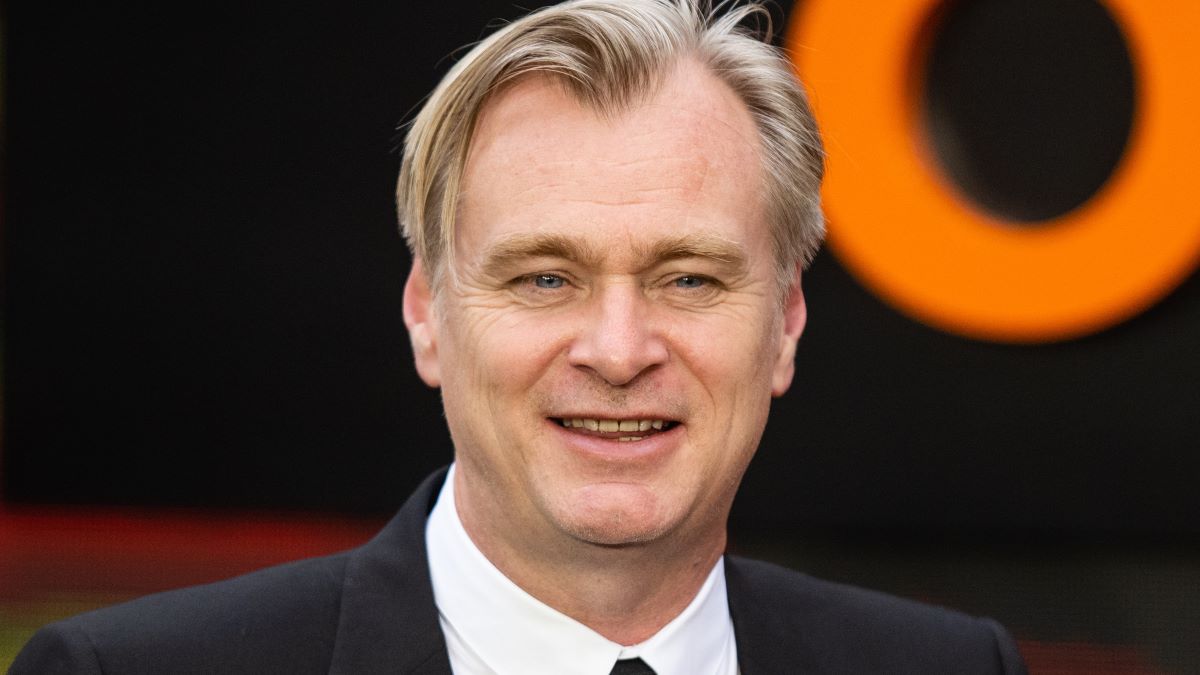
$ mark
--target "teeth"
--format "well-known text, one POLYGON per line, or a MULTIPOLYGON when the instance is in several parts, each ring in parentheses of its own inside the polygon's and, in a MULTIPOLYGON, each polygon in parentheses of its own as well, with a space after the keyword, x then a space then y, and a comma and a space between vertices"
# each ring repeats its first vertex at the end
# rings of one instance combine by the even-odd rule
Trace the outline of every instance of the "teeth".
MULTIPOLYGON (((607 433, 620 432, 645 432, 651 430, 662 430, 667 422, 660 419, 645 419, 603 420, 588 418, 565 418, 561 421, 563 426, 569 428, 578 428, 607 433)), ((626 441, 631 440, 641 440, 645 436, 621 436, 618 440, 626 441)))
POLYGON ((623 442, 638 441, 642 440, 644 437, 640 436, 623 436, 618 438, 619 442, 623 442))

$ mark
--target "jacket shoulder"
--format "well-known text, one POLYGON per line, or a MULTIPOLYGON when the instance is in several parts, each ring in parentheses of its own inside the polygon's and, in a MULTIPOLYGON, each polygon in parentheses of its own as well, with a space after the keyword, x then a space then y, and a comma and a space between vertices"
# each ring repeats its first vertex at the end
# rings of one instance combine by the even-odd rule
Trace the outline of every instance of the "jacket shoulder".
POLYGON ((726 564, 730 609, 738 635, 739 657, 745 672, 896 673, 1026 673, 1012 637, 996 622, 858 587, 820 580, 774 564, 730 556, 726 564), (777 669, 787 662, 784 672, 777 669))
POLYGON ((180 673, 328 673, 339 617, 339 609, 347 553, 272 567, 224 581, 150 595, 125 603, 72 617, 41 629, 23 649, 9 671, 11 675, 31 673, 180 673))

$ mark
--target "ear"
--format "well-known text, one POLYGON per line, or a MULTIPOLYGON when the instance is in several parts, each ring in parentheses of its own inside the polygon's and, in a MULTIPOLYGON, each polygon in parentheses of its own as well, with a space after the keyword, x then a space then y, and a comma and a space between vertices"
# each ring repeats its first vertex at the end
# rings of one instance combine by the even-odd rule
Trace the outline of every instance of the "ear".
POLYGON ((790 387, 795 373, 795 357, 798 341, 806 325, 807 313, 806 305, 801 286, 801 269, 797 264, 792 281, 789 285, 783 309, 782 332, 777 360, 774 367, 772 382, 772 395, 776 397, 782 396, 790 387))
POLYGON ((439 387, 441 382, 437 345, 437 320, 429 278, 421 259, 417 258, 414 262, 405 286, 403 301, 403 316, 411 341, 416 369, 422 380, 430 387, 439 387))

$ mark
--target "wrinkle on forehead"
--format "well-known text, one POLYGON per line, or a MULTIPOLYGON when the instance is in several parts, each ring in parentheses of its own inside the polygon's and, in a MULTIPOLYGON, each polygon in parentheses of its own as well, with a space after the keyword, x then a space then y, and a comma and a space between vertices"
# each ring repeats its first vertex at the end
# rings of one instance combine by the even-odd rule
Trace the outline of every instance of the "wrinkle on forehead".
MULTIPOLYGON (((520 188, 506 193, 505 198, 510 205, 538 201, 548 196, 561 201, 574 201, 605 206, 618 206, 642 203, 646 200, 668 198, 682 201, 702 190, 712 169, 710 161, 704 160, 697 164, 697 158, 656 156, 618 161, 580 156, 560 161, 516 162, 503 166, 508 174, 507 179, 528 178, 520 188), (594 195, 585 184, 573 184, 562 177, 577 168, 596 173, 604 171, 627 172, 629 177, 602 195, 594 195), (650 185, 638 180, 638 169, 651 167, 673 174, 670 185, 650 185), (570 197, 575 191, 588 193, 586 197, 570 197)), ((463 192, 463 201, 468 201, 469 186, 463 192)))

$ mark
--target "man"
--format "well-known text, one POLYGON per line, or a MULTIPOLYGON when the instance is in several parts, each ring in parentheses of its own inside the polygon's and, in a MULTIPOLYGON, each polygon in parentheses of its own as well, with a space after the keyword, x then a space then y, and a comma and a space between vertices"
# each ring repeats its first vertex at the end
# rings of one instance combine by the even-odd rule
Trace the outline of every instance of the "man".
POLYGON ((17 660, 13 673, 629 673, 745 675, 816 672, 1022 673, 1013 641, 995 623, 815 580, 774 566, 724 556, 727 516, 738 484, 760 440, 772 396, 782 395, 792 383, 794 351, 807 319, 799 274, 820 243, 821 145, 801 88, 779 54, 736 29, 754 8, 741 8, 714 20, 688 0, 577 0, 525 17, 485 40, 452 69, 418 116, 407 138, 398 191, 401 221, 416 260, 405 290, 404 312, 420 377, 442 392, 456 463, 428 480, 375 540, 352 552, 276 568, 214 585, 161 594, 56 624, 40 632, 17 660))

